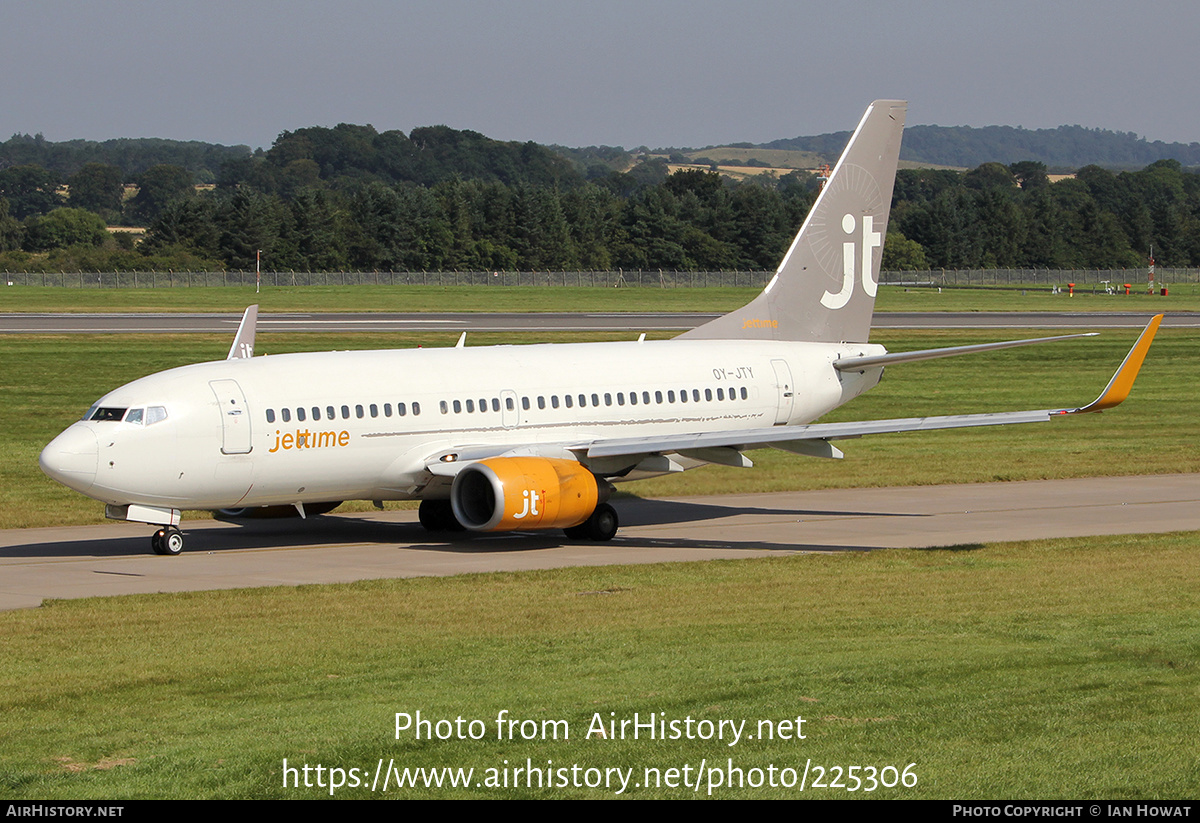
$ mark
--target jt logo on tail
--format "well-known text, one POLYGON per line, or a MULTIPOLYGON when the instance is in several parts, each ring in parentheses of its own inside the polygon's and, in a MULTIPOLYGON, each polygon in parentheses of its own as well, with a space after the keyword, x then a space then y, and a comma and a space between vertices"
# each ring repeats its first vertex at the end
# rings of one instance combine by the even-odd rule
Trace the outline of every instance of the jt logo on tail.
MULTIPOLYGON (((873 231, 874 219, 873 215, 864 215, 862 223, 863 230, 862 239, 863 249, 861 271, 863 289, 869 297, 876 297, 877 284, 872 274, 873 258, 874 249, 882 247, 882 233, 873 231)), ((843 257, 843 283, 841 291, 837 293, 826 291, 821 300, 822 305, 833 310, 839 309, 846 305, 852 295, 855 275, 855 245, 852 240, 842 243, 843 257)), ((845 214, 842 219, 842 228, 845 234, 853 236, 855 229, 855 217, 851 214, 845 214)))

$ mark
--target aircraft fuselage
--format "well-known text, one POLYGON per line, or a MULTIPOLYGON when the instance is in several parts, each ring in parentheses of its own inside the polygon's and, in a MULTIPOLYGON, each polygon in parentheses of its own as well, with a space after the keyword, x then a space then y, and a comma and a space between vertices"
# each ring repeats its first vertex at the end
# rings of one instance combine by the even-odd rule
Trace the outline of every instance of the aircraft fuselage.
MULTIPOLYGON (((670 341, 283 354, 184 366, 136 380, 105 395, 92 408, 112 411, 74 424, 44 449, 41 462, 48 475, 106 504, 211 509, 356 499, 387 500, 446 496, 449 487, 426 471, 430 459, 500 446, 537 448, 544 454, 601 439, 759 428, 810 422, 876 384, 882 368, 847 374, 831 367, 837 358, 884 353, 880 345, 765 341, 670 341), (132 421, 128 410, 164 410, 142 413, 132 421)), ((659 472, 636 471, 637 455, 620 462, 588 465, 599 476, 626 480, 659 472)))

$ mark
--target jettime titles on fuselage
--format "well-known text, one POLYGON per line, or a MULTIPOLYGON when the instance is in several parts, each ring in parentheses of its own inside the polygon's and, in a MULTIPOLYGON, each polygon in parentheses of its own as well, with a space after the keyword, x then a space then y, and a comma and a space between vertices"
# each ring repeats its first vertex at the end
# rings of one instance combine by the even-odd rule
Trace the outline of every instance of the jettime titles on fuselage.
POLYGON ((275 446, 268 451, 272 453, 294 449, 346 447, 349 443, 350 435, 348 431, 324 431, 314 432, 306 429, 282 434, 278 429, 275 434, 275 446))

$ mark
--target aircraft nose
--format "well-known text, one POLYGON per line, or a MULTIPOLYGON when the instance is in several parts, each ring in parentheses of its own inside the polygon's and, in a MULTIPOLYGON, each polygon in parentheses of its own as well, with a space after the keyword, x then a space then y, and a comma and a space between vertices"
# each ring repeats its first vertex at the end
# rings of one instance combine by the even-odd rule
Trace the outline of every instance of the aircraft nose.
POLYGON ((86 492, 93 484, 97 470, 98 456, 98 441, 91 427, 77 423, 63 432, 44 448, 39 457, 39 465, 45 474, 66 486, 80 492, 86 492))

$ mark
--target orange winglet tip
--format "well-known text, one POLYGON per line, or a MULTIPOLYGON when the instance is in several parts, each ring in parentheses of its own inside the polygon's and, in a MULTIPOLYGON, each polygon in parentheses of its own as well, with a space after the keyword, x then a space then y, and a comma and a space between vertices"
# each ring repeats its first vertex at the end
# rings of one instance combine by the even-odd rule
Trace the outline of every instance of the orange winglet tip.
POLYGON ((1088 405, 1068 412, 1074 414, 1097 412, 1117 406, 1127 398, 1164 315, 1158 314, 1151 319, 1104 390, 1098 398, 1088 405))

